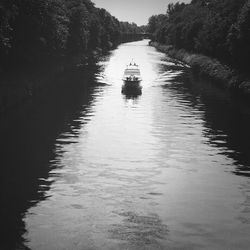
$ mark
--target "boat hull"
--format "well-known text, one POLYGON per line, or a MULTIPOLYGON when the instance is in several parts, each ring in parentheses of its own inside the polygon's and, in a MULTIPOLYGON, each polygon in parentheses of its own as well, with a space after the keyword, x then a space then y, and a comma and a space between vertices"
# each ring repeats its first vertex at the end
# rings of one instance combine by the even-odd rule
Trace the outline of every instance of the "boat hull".
POLYGON ((140 85, 140 81, 124 81, 124 83, 122 87, 122 93, 129 94, 141 94, 142 86, 140 85))

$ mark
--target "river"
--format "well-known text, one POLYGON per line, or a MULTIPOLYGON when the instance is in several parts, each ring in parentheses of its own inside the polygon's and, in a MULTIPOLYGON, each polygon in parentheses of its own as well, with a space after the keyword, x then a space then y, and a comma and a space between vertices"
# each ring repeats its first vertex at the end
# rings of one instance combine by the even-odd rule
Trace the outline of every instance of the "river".
POLYGON ((58 80, 64 82, 57 94, 48 94, 17 113, 1 119, 1 171, 2 221, 1 232, 3 249, 61 250, 65 249, 88 250, 129 249, 133 250, 156 249, 250 249, 250 109, 247 104, 232 97, 223 90, 215 87, 213 83, 194 77, 187 66, 175 61, 148 45, 148 40, 123 44, 99 60, 96 68, 87 72, 76 71, 58 80), (140 66, 142 77, 142 94, 137 96, 126 96, 121 93, 123 71, 132 58, 140 66))

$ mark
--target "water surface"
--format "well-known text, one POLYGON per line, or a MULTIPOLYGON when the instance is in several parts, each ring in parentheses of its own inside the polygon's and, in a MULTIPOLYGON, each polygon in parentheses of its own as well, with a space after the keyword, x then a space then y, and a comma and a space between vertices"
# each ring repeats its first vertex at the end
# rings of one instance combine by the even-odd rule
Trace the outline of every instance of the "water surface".
POLYGON ((194 77, 188 67, 171 59, 147 45, 148 40, 123 44, 99 61, 97 69, 90 72, 74 73, 63 80, 71 82, 56 96, 36 104, 34 108, 23 114, 17 123, 9 119, 2 124, 3 144, 9 143, 4 150, 4 162, 3 173, 6 177, 2 186, 4 197, 5 226, 10 228, 3 234, 8 240, 14 239, 14 245, 17 249, 24 244, 28 249, 43 250, 66 249, 232 249, 249 249, 250 241, 250 181, 249 177, 250 155, 250 109, 244 103, 233 100, 228 94, 209 83, 194 77), (140 65, 142 76, 142 94, 137 96, 128 96, 121 94, 122 78, 123 70, 132 58, 140 65))

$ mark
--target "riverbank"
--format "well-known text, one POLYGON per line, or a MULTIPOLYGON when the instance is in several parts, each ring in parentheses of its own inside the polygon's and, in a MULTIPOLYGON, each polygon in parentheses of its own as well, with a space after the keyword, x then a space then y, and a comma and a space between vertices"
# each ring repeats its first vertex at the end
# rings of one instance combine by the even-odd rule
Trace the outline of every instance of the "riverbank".
POLYGON ((183 49, 178 50, 171 45, 165 45, 155 42, 150 42, 149 45, 154 47, 160 51, 165 53, 171 57, 181 61, 190 66, 194 72, 209 78, 216 82, 218 85, 228 89, 234 93, 241 94, 247 97, 250 97, 250 79, 237 72, 233 69, 228 66, 223 64, 216 59, 208 57, 204 55, 198 54, 194 54, 190 53, 183 49))

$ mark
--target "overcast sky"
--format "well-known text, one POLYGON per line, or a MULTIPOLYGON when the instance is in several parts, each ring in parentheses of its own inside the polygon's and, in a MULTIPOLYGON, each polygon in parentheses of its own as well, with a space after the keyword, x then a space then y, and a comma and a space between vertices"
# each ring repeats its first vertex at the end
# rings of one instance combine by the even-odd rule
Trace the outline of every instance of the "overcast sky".
MULTIPOLYGON (((167 8, 167 5, 172 2, 177 2, 179 1, 177 0, 92 0, 96 5, 96 7, 103 8, 110 12, 113 16, 117 17, 120 21, 125 21, 134 22, 139 25, 142 25, 147 24, 148 20, 149 17, 155 14, 158 14, 165 13, 167 8)), ((183 0, 178 2, 186 2, 187 3, 191 1, 189 0, 183 0)))

